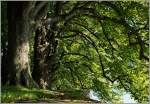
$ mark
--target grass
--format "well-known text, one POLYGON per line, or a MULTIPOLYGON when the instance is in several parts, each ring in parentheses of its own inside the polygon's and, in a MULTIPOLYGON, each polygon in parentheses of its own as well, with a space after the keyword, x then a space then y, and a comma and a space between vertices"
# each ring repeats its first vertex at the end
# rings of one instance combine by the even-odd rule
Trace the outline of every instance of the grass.
POLYGON ((55 97, 54 93, 52 91, 37 89, 28 89, 23 87, 17 86, 19 87, 13 86, 4 86, 3 88, 2 86, 1 93, 1 101, 4 102, 14 102, 18 100, 36 100, 48 98, 52 98, 55 97))
POLYGON ((51 99, 67 99, 72 101, 75 100, 73 101, 82 100, 87 100, 87 101, 91 99, 86 98, 83 92, 81 91, 58 91, 60 92, 47 90, 39 89, 30 89, 18 86, 2 86, 1 91, 1 102, 4 103, 11 103, 19 101, 25 101, 23 100, 29 101, 31 100, 39 102, 37 101, 45 101, 51 99))

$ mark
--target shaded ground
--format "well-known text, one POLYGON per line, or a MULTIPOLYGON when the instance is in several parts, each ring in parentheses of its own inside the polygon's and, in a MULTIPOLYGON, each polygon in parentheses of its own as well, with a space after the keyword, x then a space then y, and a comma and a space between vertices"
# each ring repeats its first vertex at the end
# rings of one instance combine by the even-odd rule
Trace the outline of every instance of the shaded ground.
POLYGON ((68 103, 80 103, 82 104, 85 103, 83 104, 88 103, 93 103, 91 104, 95 103, 99 103, 101 102, 91 101, 79 100, 75 100, 63 99, 65 100, 57 99, 48 99, 46 100, 22 100, 14 102, 16 103, 61 103, 61 104, 65 103, 63 104, 68 103))
POLYGON ((99 102, 98 102, 89 98, 86 96, 85 95, 83 91, 75 90, 77 91, 52 91, 48 90, 34 89, 29 89, 21 87, 7 86, 3 86, 1 90, 2 91, 1 95, 1 99, 2 103, 11 103, 9 102, 14 103, 62 103, 60 104, 67 103, 101 103, 99 102))

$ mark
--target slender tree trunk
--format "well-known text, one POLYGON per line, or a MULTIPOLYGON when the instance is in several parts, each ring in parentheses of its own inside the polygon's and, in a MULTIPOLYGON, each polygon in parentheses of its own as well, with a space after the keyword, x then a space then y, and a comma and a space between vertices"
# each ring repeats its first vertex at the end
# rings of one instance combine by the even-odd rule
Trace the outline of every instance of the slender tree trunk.
POLYGON ((35 86, 35 84, 33 80, 32 79, 30 71, 29 60, 28 53, 29 55, 29 35, 31 34, 30 27, 31 29, 29 22, 30 24, 30 17, 28 14, 28 6, 27 2, 16 2, 12 1, 14 2, 8 2, 8 39, 8 57, 7 62, 8 60, 8 65, 7 69, 9 70, 8 79, 9 77, 9 84, 12 85, 17 85, 17 84, 29 87, 35 86))

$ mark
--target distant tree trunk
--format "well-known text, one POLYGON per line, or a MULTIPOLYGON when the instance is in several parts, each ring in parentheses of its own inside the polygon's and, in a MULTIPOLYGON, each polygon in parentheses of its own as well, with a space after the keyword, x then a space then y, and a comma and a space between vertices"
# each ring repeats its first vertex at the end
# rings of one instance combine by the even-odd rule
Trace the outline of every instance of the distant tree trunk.
POLYGON ((57 42, 54 37, 54 34, 49 31, 46 30, 44 26, 43 27, 39 27, 36 31, 35 36, 34 53, 34 67, 32 75, 34 79, 38 84, 41 88, 47 88, 45 87, 51 88, 51 86, 54 80, 55 80, 54 75, 55 77, 55 73, 58 67, 58 63, 56 55, 57 46, 57 42), (47 40, 46 37, 48 34, 49 38, 47 40))
POLYGON ((45 53, 44 53, 46 46, 47 48, 45 38, 46 31, 45 28, 40 27, 36 30, 35 34, 34 47, 34 67, 32 75, 34 80, 36 81, 41 88, 44 87, 44 83, 45 83, 43 76, 47 77, 46 73, 44 76, 43 73, 44 72, 45 72, 47 68, 45 65, 45 53))
POLYGON ((60 64, 59 62, 58 55, 58 47, 57 49, 58 45, 58 41, 55 37, 57 36, 57 32, 56 34, 55 32, 56 27, 54 23, 51 28, 52 29, 48 31, 47 36, 48 41, 49 45, 46 50, 47 50, 46 57, 45 56, 45 61, 48 67, 48 73, 49 77, 47 78, 48 88, 51 88, 56 79, 56 71, 57 71, 60 64))
POLYGON ((21 85, 29 87, 35 86, 35 84, 31 76, 29 62, 29 55, 28 57, 29 51, 29 36, 31 33, 30 27, 31 29, 30 22, 30 17, 28 12, 30 7, 28 6, 28 2, 22 2, 14 1, 12 2, 8 2, 8 12, 7 10, 8 16, 8 57, 7 62, 8 62, 7 66, 8 66, 7 68, 9 72, 8 73, 8 81, 10 85, 21 85))

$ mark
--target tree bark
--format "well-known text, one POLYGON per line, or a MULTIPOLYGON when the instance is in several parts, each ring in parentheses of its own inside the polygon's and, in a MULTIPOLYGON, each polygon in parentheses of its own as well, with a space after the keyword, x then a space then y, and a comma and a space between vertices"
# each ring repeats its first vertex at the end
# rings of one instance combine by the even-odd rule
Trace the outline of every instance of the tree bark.
POLYGON ((29 56, 28 58, 29 50, 29 35, 31 35, 31 31, 30 18, 28 8, 29 10, 28 2, 18 2, 12 1, 14 2, 8 2, 8 7, 7 11, 8 15, 8 60, 7 58, 8 65, 7 70, 9 71, 8 74, 8 81, 10 85, 21 85, 29 87, 35 87, 36 84, 34 82, 31 76, 29 62, 29 56))
MULTIPOLYGON (((45 86, 43 84, 45 83, 44 80, 42 73, 46 67, 44 67, 44 58, 45 60, 44 55, 44 53, 43 53, 46 47, 45 45, 44 47, 45 41, 45 33, 43 29, 44 28, 39 27, 36 31, 35 33, 34 46, 34 66, 32 75, 34 80, 35 80, 40 87, 41 88, 45 86)), ((44 76, 46 76, 45 74, 44 76)))
POLYGON ((52 84, 55 79, 54 76, 55 78, 55 73, 58 67, 58 62, 56 53, 57 47, 57 42, 54 37, 54 34, 51 32, 46 31, 45 27, 43 26, 44 27, 39 27, 36 31, 35 35, 34 52, 34 67, 32 75, 34 80, 37 82, 41 89, 42 88, 47 88, 45 87, 51 88, 51 86, 52 84), (46 40, 46 35, 51 36, 47 39, 46 40))
POLYGON ((1 31, 1 78, 2 84, 6 84, 7 78, 7 72, 6 68, 7 64, 6 62, 7 54, 7 34, 8 30, 7 25, 8 27, 7 21, 8 23, 7 18, 7 3, 5 2, 4 1, 1 5, 2 10, 1 14, 2 12, 1 17, 2 15, 1 20, 1 28, 2 26, 1 31))

